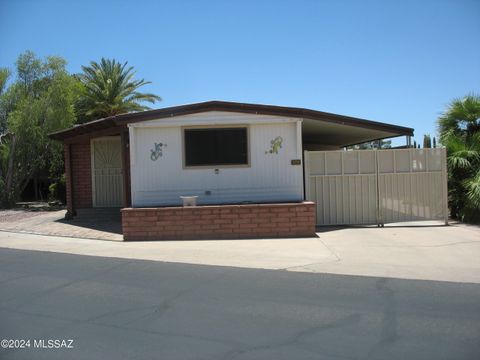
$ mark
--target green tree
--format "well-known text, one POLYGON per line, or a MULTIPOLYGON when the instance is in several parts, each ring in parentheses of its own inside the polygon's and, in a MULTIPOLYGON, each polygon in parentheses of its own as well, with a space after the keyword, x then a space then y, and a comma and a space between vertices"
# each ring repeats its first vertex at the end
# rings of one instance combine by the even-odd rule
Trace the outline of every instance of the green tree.
POLYGON ((429 134, 425 134, 423 140, 423 148, 431 148, 432 146, 432 142, 431 138, 429 134))
POLYGON ((77 103, 77 111, 81 122, 93 119, 105 117, 125 113, 146 110, 150 108, 143 103, 154 103, 161 100, 159 96, 149 93, 143 93, 138 91, 139 88, 150 83, 144 79, 136 80, 134 78, 135 73, 132 67, 127 67, 127 61, 123 65, 115 60, 102 58, 100 63, 92 61, 89 66, 82 66, 83 73, 78 76, 83 85, 82 95, 77 103))
POLYGON ((447 147, 449 191, 449 202, 452 216, 461 220, 468 221, 480 221, 480 97, 475 95, 469 95, 462 99, 455 99, 447 108, 438 121, 440 134, 440 142, 447 147))
POLYGON ((11 206, 15 203, 30 180, 42 169, 49 169, 51 178, 59 178, 63 172, 62 145, 47 138, 49 133, 70 126, 75 122, 74 101, 78 96, 80 89, 79 82, 69 75, 65 69, 66 64, 65 60, 59 57, 48 57, 44 60, 38 59, 33 52, 28 51, 20 55, 16 63, 16 79, 0 96, 0 119, 2 126, 0 137, 0 205, 4 207, 11 206))
POLYGON ((10 96, 4 95, 7 87, 7 83, 9 79, 11 74, 9 68, 0 68, 0 135, 5 133, 7 125, 7 115, 11 110, 12 106, 10 103, 14 102, 10 93, 10 96))
POLYGON ((10 76, 10 70, 7 68, 0 68, 0 95, 3 93, 6 87, 7 82, 10 76))
POLYGON ((355 149, 387 149, 391 148, 391 140, 376 140, 378 141, 373 141, 360 144, 356 145, 354 145, 350 148, 355 149))

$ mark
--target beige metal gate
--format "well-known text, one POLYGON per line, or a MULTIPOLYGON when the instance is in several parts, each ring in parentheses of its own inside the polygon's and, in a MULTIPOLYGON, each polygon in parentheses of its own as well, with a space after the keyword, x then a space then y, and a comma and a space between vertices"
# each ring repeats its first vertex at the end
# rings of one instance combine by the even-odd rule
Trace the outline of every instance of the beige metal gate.
POLYGON ((446 151, 442 148, 431 149, 358 150, 352 151, 305 151, 305 177, 306 199, 316 202, 316 213, 317 225, 380 224, 395 222, 426 220, 448 220, 446 161, 446 151))
POLYGON ((118 207, 122 206, 123 181, 122 170, 121 145, 121 141, 119 136, 114 136, 110 137, 105 137, 91 140, 92 183, 93 207, 118 207))

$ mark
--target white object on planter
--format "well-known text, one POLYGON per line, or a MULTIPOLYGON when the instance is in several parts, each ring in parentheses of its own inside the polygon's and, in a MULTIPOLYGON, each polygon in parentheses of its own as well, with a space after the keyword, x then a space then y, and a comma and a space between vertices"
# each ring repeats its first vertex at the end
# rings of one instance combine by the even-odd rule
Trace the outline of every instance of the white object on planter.
POLYGON ((183 202, 183 206, 185 207, 196 206, 198 196, 180 196, 183 202))

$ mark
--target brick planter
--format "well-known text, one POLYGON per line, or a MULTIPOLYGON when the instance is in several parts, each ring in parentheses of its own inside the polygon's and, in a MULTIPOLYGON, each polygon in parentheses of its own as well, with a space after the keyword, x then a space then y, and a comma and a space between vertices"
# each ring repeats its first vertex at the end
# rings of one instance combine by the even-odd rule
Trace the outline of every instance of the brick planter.
POLYGON ((309 237, 315 236, 315 208, 313 202, 304 202, 300 203, 263 204, 241 205, 226 205, 187 207, 130 208, 121 209, 124 240, 165 240, 188 239, 253 238, 309 237))

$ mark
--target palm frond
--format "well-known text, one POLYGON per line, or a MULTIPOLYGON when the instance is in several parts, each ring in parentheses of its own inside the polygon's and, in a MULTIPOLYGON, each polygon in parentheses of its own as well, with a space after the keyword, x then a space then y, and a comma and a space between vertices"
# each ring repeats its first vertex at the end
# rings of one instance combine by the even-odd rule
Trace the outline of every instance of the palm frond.
POLYGON ((471 167, 471 163, 467 158, 459 156, 452 156, 452 155, 448 157, 448 166, 452 168, 453 169, 467 169, 471 167))
POLYGON ((464 184, 467 190, 467 198, 469 202, 473 208, 480 209, 480 169, 479 169, 476 174, 475 176, 464 181, 464 184))
POLYGON ((459 134, 462 130, 467 130, 472 133, 480 129, 479 118, 480 120, 480 96, 473 93, 461 98, 454 99, 449 105, 438 121, 439 131, 441 135, 449 131, 459 134))
POLYGON ((128 66, 128 62, 121 63, 113 59, 102 58, 99 63, 92 61, 89 66, 82 66, 83 73, 78 76, 84 85, 85 92, 79 102, 78 106, 88 117, 102 117, 135 111, 140 111, 149 109, 144 103, 154 103, 162 100, 159 96, 149 93, 142 93, 138 91, 139 88, 151 83, 143 79, 137 80, 134 79, 135 73, 133 66, 128 66))

